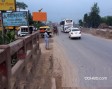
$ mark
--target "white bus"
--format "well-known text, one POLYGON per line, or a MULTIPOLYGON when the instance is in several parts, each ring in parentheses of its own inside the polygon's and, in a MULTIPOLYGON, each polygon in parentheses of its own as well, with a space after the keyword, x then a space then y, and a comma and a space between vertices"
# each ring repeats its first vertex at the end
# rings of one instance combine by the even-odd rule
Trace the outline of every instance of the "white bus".
POLYGON ((69 29, 67 29, 73 27, 74 22, 72 21, 74 20, 68 19, 64 19, 66 20, 62 20, 60 23, 61 27, 61 31, 64 32, 69 32, 69 29))

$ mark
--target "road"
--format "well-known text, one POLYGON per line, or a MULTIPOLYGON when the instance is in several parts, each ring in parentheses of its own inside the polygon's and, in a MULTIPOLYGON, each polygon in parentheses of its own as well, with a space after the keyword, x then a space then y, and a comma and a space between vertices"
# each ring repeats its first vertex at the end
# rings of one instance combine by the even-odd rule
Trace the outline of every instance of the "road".
POLYGON ((68 55, 69 59, 75 67, 78 73, 77 77, 78 81, 78 86, 83 87, 112 87, 112 41, 107 39, 102 38, 93 36, 89 34, 82 34, 82 39, 80 40, 76 39, 72 39, 72 40, 68 38, 68 33, 64 33, 60 32, 59 36, 56 36, 56 40, 63 46, 65 50, 68 55), (98 78, 95 78, 96 77, 98 78))

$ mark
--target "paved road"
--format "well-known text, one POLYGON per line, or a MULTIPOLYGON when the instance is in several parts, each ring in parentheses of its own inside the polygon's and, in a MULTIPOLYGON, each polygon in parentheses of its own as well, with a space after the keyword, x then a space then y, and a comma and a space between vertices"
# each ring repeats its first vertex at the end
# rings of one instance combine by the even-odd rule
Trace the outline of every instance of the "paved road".
POLYGON ((65 49, 67 53, 70 58, 69 60, 75 65, 78 71, 78 76, 77 76, 79 80, 79 85, 77 86, 84 87, 112 87, 112 41, 110 40, 105 39, 98 37, 93 36, 88 34, 82 34, 82 38, 81 40, 75 39, 72 40, 68 38, 68 33, 62 33, 60 32, 59 36, 56 37, 56 39, 65 49), (96 77, 98 78, 93 78, 96 77))

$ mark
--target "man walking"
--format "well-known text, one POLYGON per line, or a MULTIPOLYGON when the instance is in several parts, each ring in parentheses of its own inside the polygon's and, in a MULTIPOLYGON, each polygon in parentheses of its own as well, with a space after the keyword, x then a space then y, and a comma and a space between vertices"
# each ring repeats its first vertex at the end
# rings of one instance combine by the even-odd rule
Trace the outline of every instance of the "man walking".
POLYGON ((46 30, 44 34, 45 44, 45 48, 48 49, 49 49, 49 36, 46 30))

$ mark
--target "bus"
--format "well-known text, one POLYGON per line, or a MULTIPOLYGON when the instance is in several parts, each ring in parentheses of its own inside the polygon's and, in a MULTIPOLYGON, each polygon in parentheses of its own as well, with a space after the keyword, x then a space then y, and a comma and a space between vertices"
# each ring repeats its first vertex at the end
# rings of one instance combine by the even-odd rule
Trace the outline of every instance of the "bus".
POLYGON ((63 32, 69 32, 69 29, 67 29, 73 27, 73 25, 74 23, 72 19, 65 19, 60 22, 61 30, 63 32))

